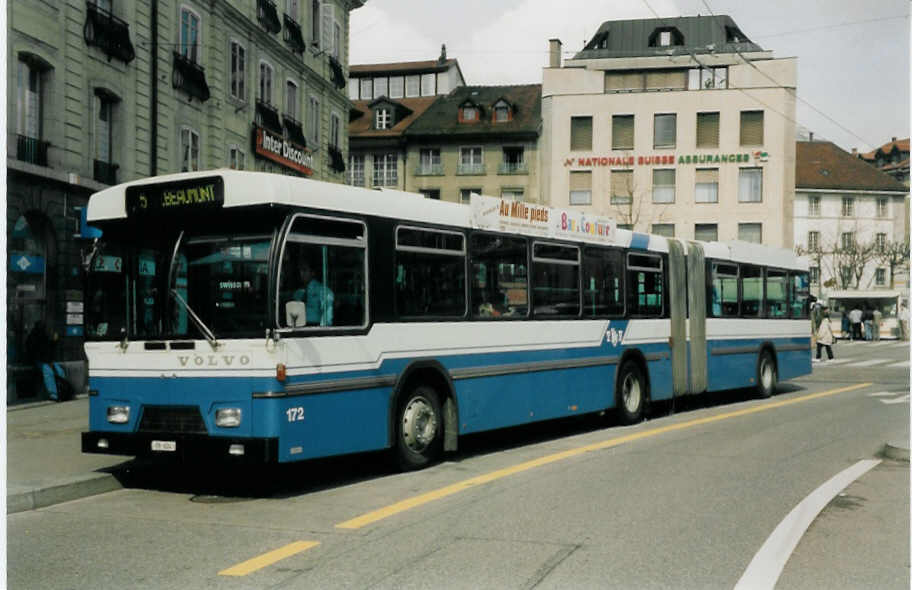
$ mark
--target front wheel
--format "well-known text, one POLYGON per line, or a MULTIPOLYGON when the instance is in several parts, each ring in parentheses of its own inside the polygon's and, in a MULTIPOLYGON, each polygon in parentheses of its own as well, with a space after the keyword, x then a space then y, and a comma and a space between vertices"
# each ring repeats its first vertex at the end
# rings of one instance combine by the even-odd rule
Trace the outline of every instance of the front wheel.
POLYGON ((639 365, 631 361, 627 361, 621 366, 617 383, 617 402, 622 422, 626 424, 632 424, 640 421, 643 415, 646 395, 646 389, 645 380, 639 365))
POLYGON ((767 350, 762 351, 758 360, 757 371, 757 392, 760 397, 767 398, 774 394, 777 383, 777 369, 772 354, 767 350))
POLYGON ((397 417, 397 457, 399 466, 404 470, 412 470, 419 469, 437 460, 441 454, 443 437, 443 425, 441 408, 437 392, 431 386, 419 385, 411 390, 403 399, 398 408, 397 417))

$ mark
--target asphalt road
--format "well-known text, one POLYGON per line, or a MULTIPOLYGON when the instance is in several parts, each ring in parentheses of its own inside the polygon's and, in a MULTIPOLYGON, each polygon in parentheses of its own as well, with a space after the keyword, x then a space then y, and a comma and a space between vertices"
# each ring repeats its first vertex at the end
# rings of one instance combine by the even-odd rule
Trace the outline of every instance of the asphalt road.
POLYGON ((199 468, 189 471, 140 462, 121 475, 128 489, 8 516, 8 588, 555 588, 733 588, 777 525, 805 498, 830 478, 863 459, 884 460, 850 485, 815 518, 784 567, 776 588, 909 588, 909 463, 882 457, 884 443, 909 441, 909 348, 898 344, 838 343, 836 364, 815 364, 813 375, 783 385, 781 393, 768 400, 754 400, 748 392, 729 392, 653 409, 649 421, 622 428, 612 416, 592 416, 469 437, 445 462, 424 471, 401 474, 390 469, 381 453, 294 465, 288 468, 224 473, 199 468))

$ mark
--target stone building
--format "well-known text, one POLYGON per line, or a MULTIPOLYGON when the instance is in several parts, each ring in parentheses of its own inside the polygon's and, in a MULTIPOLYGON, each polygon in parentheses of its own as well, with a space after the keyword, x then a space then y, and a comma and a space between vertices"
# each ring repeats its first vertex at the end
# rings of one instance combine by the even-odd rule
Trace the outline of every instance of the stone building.
POLYGON ((550 61, 543 74, 542 99, 543 130, 540 145, 543 196, 552 206, 577 208, 613 217, 624 227, 686 239, 750 241, 785 247, 792 247, 792 209, 794 196, 796 59, 778 59, 749 39, 729 16, 698 16, 604 22, 582 51, 562 63, 560 40, 550 41, 550 61))
POLYGON ((349 12, 363 5, 363 0, 284 0, 280 8, 271 0, 72 0, 29 2, 18 0, 7 4, 7 224, 8 266, 7 337, 8 401, 36 394, 32 364, 25 347, 26 336, 40 319, 47 325, 56 360, 64 361, 76 385, 85 377, 82 348, 82 302, 81 257, 93 234, 79 222, 90 193, 109 185, 151 175, 226 167, 262 170, 339 182, 344 180, 349 102, 345 92, 347 75, 349 12))

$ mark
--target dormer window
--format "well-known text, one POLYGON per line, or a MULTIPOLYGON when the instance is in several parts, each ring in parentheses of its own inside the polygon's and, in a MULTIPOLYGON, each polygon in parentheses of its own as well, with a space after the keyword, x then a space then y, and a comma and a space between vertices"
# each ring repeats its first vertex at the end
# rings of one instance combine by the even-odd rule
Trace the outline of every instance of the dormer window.
POLYGON ((661 31, 659 34, 659 46, 667 47, 671 45, 671 31, 661 31))
POLYGON ((663 47, 680 46, 684 45, 684 36, 677 27, 660 27, 653 31, 649 38, 649 47, 663 47))
POLYGON ((464 106, 462 109, 462 120, 465 122, 475 122, 478 118, 478 111, 476 107, 472 106, 464 106))
POLYGON ((375 112, 375 125, 376 129, 390 129, 392 126, 392 112, 390 108, 378 108, 375 112))
POLYGON ((494 104, 494 122, 496 123, 509 122, 512 118, 512 110, 509 104, 505 100, 500 100, 494 104))

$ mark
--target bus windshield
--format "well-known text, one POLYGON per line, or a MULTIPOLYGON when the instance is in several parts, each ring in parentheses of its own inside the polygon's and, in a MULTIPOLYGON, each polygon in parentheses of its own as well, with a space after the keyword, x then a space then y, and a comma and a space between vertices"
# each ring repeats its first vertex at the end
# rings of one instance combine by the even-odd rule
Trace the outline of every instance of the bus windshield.
POLYGON ((206 233, 125 223, 108 225, 96 246, 87 269, 86 335, 88 339, 105 340, 211 337, 207 330, 216 338, 262 335, 269 324, 267 300, 269 280, 268 257, 273 239, 273 226, 248 222, 242 232, 227 219, 223 231, 218 231, 220 223, 206 222, 206 233))

